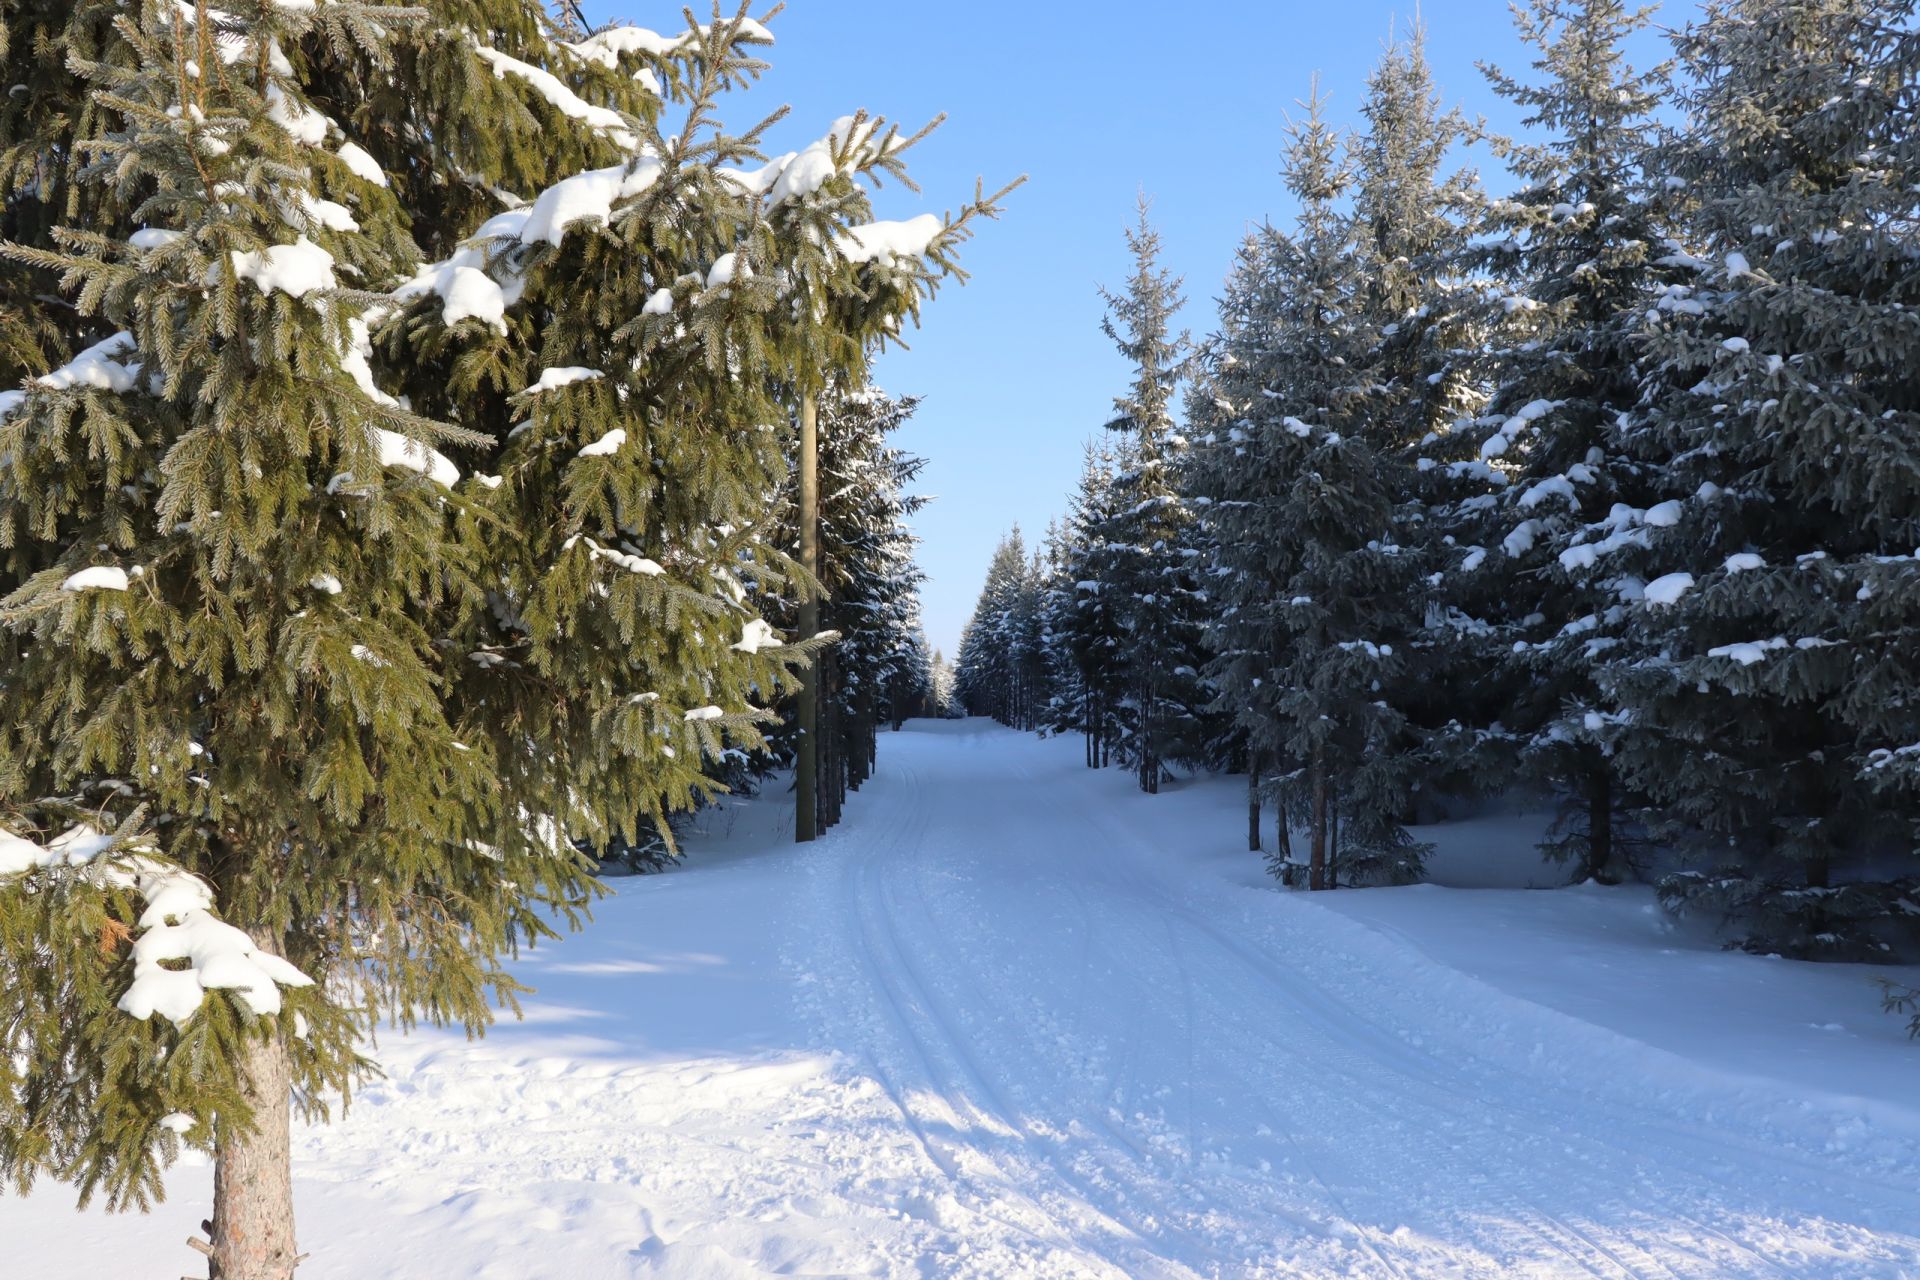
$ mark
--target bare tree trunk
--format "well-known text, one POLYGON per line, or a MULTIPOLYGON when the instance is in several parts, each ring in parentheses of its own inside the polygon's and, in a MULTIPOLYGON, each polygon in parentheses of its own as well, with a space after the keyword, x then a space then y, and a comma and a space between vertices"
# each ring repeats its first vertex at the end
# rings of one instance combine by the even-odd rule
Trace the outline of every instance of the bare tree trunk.
POLYGON ((1260 751, 1250 745, 1248 767, 1249 786, 1248 790, 1249 806, 1249 851, 1259 852, 1262 846, 1261 835, 1261 812, 1262 806, 1260 789, 1261 763, 1260 751))
POLYGON ((1276 846, 1279 857, 1283 862, 1292 863, 1292 852, 1290 824, 1287 800, 1287 792, 1283 789, 1276 804, 1276 846))
MULTIPOLYGON (((269 1039, 249 1039, 242 1080, 243 1095, 255 1115, 253 1132, 229 1134, 217 1143, 210 1258, 210 1280, 291 1280, 300 1259, 296 1244, 290 1161, 291 1066, 283 1034, 276 1030, 269 1039)), ((278 953, 278 940, 255 931, 256 945, 278 953)))
POLYGON ((1591 762, 1589 785, 1589 827, 1585 879, 1605 883, 1612 881, 1613 841, 1612 818, 1613 803, 1610 768, 1603 755, 1591 762))
POLYGON ((1324 745, 1315 742, 1310 766, 1312 803, 1309 885, 1311 890, 1321 890, 1326 886, 1328 797, 1324 763, 1324 745))
MULTIPOLYGON (((798 701, 795 791, 796 803, 796 842, 810 842, 817 838, 819 691, 821 671, 825 654, 816 656, 812 668, 801 673, 802 683, 798 701)), ((798 481, 799 558, 803 568, 817 577, 819 572, 818 445, 817 407, 811 393, 801 400, 798 481)), ((820 600, 811 588, 801 602, 799 624, 802 639, 809 639, 820 630, 820 600)))
POLYGON ((1143 681, 1141 707, 1140 786, 1145 793, 1152 795, 1158 792, 1160 770, 1156 694, 1153 681, 1143 681))
POLYGON ((1329 891, 1338 888, 1338 866, 1340 851, 1339 835, 1340 830, 1339 807, 1337 801, 1337 793, 1330 790, 1328 807, 1329 849, 1324 887, 1329 891))
POLYGON ((833 655, 822 664, 818 720, 820 733, 816 766, 819 782, 817 813, 818 830, 823 833, 837 825, 841 752, 838 683, 838 663, 833 655))

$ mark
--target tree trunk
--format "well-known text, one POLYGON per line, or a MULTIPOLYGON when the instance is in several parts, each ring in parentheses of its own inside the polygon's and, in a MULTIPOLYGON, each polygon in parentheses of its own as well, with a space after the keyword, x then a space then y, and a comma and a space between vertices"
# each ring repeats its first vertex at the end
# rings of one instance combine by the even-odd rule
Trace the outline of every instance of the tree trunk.
MULTIPOLYGON (((216 1151, 210 1261, 210 1280, 291 1280, 300 1259, 296 1245, 290 1162, 291 1069, 283 1034, 276 1030, 270 1038, 249 1040, 242 1084, 244 1096, 254 1115, 255 1128, 250 1133, 230 1133, 219 1141, 216 1151)), ((255 933, 256 943, 264 949, 280 950, 276 940, 255 933)))
POLYGON ((1140 765, 1139 778, 1141 789, 1148 795, 1158 794, 1159 768, 1155 696, 1153 685, 1150 680, 1143 684, 1141 702, 1140 765))
MULTIPOLYGON (((824 655, 815 658, 812 668, 803 672, 797 711, 796 796, 796 842, 812 842, 818 835, 818 692, 824 655)), ((800 412, 799 471, 798 485, 799 557, 802 567, 817 577, 819 571, 818 518, 818 432, 816 403, 810 394, 802 397, 800 412)), ((801 602, 799 624, 802 639, 808 639, 819 632, 820 604, 817 594, 810 588, 801 602)))
POLYGON ((817 831, 824 834, 837 823, 838 763, 840 754, 837 662, 829 652, 821 664, 817 712, 818 743, 815 765, 818 780, 816 817, 817 831))
POLYGON ((1585 879, 1601 883, 1611 883, 1616 877, 1612 874, 1613 852, 1612 818, 1613 803, 1610 768, 1602 756, 1591 763, 1589 781, 1588 845, 1586 855, 1585 879))
POLYGON ((1261 763, 1259 751, 1250 746, 1248 768, 1249 786, 1248 790, 1249 810, 1249 851, 1259 852, 1262 846, 1261 835, 1261 812, 1262 806, 1260 790, 1261 763))
POLYGON ((833 734, 831 746, 832 769, 829 775, 832 825, 838 826, 841 817, 847 786, 847 765, 845 716, 842 701, 841 672, 836 661, 833 673, 834 708, 832 714, 833 734))
POLYGON ((1326 883, 1328 798, 1324 762, 1324 744, 1315 743, 1310 767, 1312 804, 1309 888, 1316 891, 1323 889, 1326 883))
POLYGON ((843 713, 840 707, 841 690, 840 685, 840 673, 836 663, 835 678, 835 692, 836 704, 834 715, 833 769, 830 776, 831 784, 831 813, 833 825, 837 826, 841 819, 848 790, 848 772, 847 739, 843 713))
POLYGON ((1324 889, 1333 890, 1338 888, 1338 865, 1340 853, 1340 822, 1337 794, 1329 788, 1328 811, 1329 847, 1325 877, 1324 889))

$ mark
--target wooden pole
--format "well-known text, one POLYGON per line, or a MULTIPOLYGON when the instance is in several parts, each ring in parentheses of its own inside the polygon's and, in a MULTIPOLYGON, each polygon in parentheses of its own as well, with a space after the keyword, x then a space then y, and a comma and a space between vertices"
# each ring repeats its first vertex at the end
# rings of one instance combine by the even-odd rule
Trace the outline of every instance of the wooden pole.
MULTIPOLYGON (((819 796, 818 751, 820 664, 825 658, 820 655, 804 673, 798 708, 798 739, 795 786, 796 804, 796 842, 813 842, 818 833, 817 805, 819 796)), ((817 582, 820 570, 819 551, 818 438, 817 404, 809 393, 801 400, 799 458, 799 558, 802 566, 817 582)), ((816 590, 810 585, 800 607, 800 638, 811 639, 820 631, 820 602, 816 590)))

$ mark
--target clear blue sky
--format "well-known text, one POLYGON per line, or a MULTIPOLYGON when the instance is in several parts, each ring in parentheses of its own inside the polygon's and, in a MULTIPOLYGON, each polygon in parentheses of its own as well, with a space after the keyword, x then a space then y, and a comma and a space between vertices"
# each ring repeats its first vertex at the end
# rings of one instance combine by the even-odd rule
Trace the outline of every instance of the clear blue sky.
MULTIPOLYGON (((888 391, 926 397, 900 444, 928 458, 922 489, 937 497, 918 520, 929 636, 951 655, 998 539, 1016 520, 1033 540, 1061 510, 1079 471, 1082 442, 1101 427, 1128 371, 1100 331, 1099 284, 1119 285, 1129 268, 1122 239, 1139 189, 1151 195, 1171 268, 1186 278, 1186 325, 1199 334, 1212 328, 1213 300, 1246 226, 1291 215, 1277 172, 1286 118, 1319 72, 1335 119, 1352 123, 1365 79, 1395 18, 1412 14, 1413 0, 1204 0, 1191 4, 981 0, 938 6, 918 0, 793 0, 773 24, 772 72, 728 116, 740 128, 783 102, 794 110, 771 139, 776 151, 797 148, 821 134, 833 118, 863 107, 914 127, 942 111, 949 122, 910 157, 922 193, 883 191, 880 217, 945 210, 970 197, 976 175, 993 186, 1027 173, 1002 222, 987 224, 964 256, 973 281, 941 292, 908 350, 884 357, 877 378, 888 391)), ((1484 58, 1516 72, 1527 66, 1502 0, 1422 0, 1431 60, 1447 97, 1509 132, 1518 120, 1474 68, 1484 58)), ((679 27, 679 4, 652 0, 597 0, 586 8, 594 22, 617 17, 664 31, 679 27)), ((1693 0, 1671 0, 1665 15, 1677 24, 1693 0)), ((1642 62, 1664 57, 1664 46, 1648 40, 1642 62)))

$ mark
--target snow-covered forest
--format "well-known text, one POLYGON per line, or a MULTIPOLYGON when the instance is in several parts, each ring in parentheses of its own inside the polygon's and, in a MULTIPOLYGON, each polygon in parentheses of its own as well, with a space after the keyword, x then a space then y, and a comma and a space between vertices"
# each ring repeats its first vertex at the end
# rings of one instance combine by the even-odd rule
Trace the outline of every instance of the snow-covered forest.
POLYGON ((1537 59, 1528 74, 1487 70, 1491 91, 1523 105, 1534 136, 1488 141, 1522 185, 1493 189, 1448 159, 1475 127, 1436 93, 1417 26, 1390 44, 1365 88, 1361 132, 1332 129, 1316 96, 1292 125, 1284 172, 1299 218, 1248 235, 1206 337, 1175 329, 1184 301, 1142 204, 1127 285, 1109 297, 1106 331, 1135 369, 1061 519, 1029 553, 1016 529, 996 555, 959 656, 958 698, 1013 727, 1082 737, 1090 766, 1124 764, 1151 793, 1174 766, 1245 773, 1253 849, 1271 805, 1273 873, 1316 889, 1417 882, 1427 850, 1408 828, 1521 789, 1560 806, 1543 850, 1583 881, 1655 880, 1669 910, 1716 919, 1748 950, 1813 959, 1904 958, 1920 943, 1920 883, 1911 856, 1920 826, 1920 383, 1920 142, 1914 134, 1920 47, 1907 5, 1766 3, 1716 6, 1675 40, 1673 63, 1636 70, 1624 49, 1653 13, 1597 1, 1524 6, 1516 18, 1537 59))
POLYGON ((1615 0, 1525 0, 1510 14, 1525 61, 1482 71, 1526 127, 1507 138, 1437 86, 1423 27, 1399 21, 1365 84, 1319 84, 1275 130, 1290 218, 1252 222, 1211 309, 1173 269, 1148 195, 1126 219, 1100 330, 1132 375, 1060 432, 1090 436, 1077 486, 1037 543, 1007 535, 951 662, 923 623, 929 454, 908 372, 980 237, 1016 234, 1024 180, 989 151, 969 188, 922 192, 911 173, 942 120, 896 122, 865 109, 858 57, 833 78, 847 111, 785 151, 786 108, 766 87, 792 14, 730 1, 613 15, 567 0, 0 0, 0 850, 0 1275, 442 1280, 619 1277, 1915 1277, 1920 1264, 1920 513, 1920 16, 1915 0, 1714 0, 1661 19, 1615 0))

